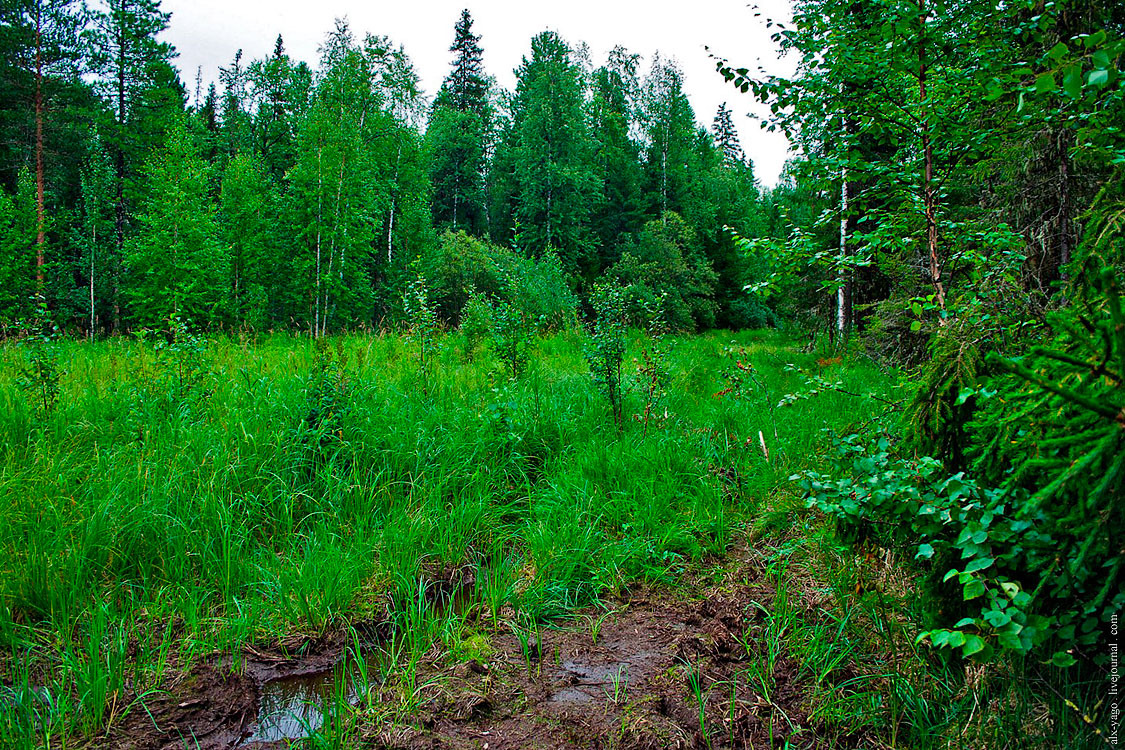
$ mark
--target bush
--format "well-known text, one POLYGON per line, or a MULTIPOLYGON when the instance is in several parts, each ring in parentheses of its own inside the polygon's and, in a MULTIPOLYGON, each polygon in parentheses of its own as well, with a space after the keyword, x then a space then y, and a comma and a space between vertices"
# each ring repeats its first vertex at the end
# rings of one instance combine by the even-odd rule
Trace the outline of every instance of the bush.
POLYGON ((920 565, 924 593, 929 604, 924 629, 917 639, 928 639, 935 647, 957 649, 962 655, 986 658, 1002 648, 1026 654, 1040 646, 1053 634, 1061 648, 1055 657, 1061 665, 1067 663, 1065 648, 1075 645, 1060 628, 1061 621, 1040 596, 1036 581, 1028 576, 1028 560, 1053 555, 1055 540, 1039 531, 1042 515, 1022 513, 1020 498, 999 489, 983 487, 961 473, 949 475, 938 460, 928 457, 905 459, 893 457, 886 436, 869 446, 853 434, 837 442, 836 479, 810 471, 796 478, 809 496, 809 504, 832 519, 841 538, 856 545, 873 544, 883 548, 906 550, 920 565))
POLYGON ((624 423, 624 400, 625 386, 623 372, 623 364, 628 326, 626 303, 629 291, 611 283, 597 283, 591 299, 595 315, 586 343, 586 357, 595 385, 609 403, 615 423, 620 430, 624 423))
POLYGON ((965 458, 977 477, 949 473, 937 459, 893 459, 885 439, 871 449, 852 437, 841 442, 837 479, 807 473, 802 481, 813 505, 834 519, 843 537, 853 542, 872 541, 881 546, 916 547, 916 558, 924 563, 927 591, 939 600, 937 626, 921 634, 936 645, 959 648, 967 655, 1005 649, 1025 653, 1049 649, 1053 664, 1066 667, 1081 656, 1100 664, 1109 657, 1105 642, 1107 625, 1125 606, 1122 565, 1125 558, 1117 533, 1125 522, 1125 313, 1114 270, 1095 263, 1088 286, 1098 294, 1078 299, 1050 320, 1057 333, 1052 346, 1033 347, 1027 356, 1009 360, 994 354, 987 359, 994 372, 973 388, 957 381, 939 389, 956 395, 951 404, 958 409, 974 401, 976 412, 969 423, 962 416, 934 412, 962 426, 970 447, 965 458))
POLYGON ((495 302, 505 302, 514 305, 541 330, 558 330, 571 326, 576 316, 577 300, 556 254, 547 251, 539 260, 525 257, 514 251, 471 237, 463 232, 447 232, 436 245, 425 253, 420 260, 420 270, 429 280, 432 300, 441 319, 452 326, 459 323, 471 294, 475 290, 495 302))
POLYGON ((715 324, 717 309, 714 298, 717 275, 704 255, 696 233, 674 212, 666 212, 661 220, 650 221, 637 236, 625 244, 621 260, 606 272, 608 276, 630 290, 627 308, 630 322, 643 327, 648 319, 647 310, 662 299, 664 319, 673 330, 691 330, 711 328, 715 324))

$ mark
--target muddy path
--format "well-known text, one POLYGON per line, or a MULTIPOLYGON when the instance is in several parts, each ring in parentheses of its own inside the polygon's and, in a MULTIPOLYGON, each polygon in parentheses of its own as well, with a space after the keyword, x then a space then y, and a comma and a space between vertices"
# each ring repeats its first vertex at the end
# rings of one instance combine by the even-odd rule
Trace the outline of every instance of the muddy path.
MULTIPOLYGON (((459 661, 434 649, 421 663, 404 704, 404 687, 393 678, 365 695, 350 692, 345 747, 421 749, 426 748, 681 748, 860 747, 869 739, 811 717, 811 675, 793 655, 777 648, 776 623, 770 625, 777 592, 758 558, 743 548, 719 575, 679 591, 642 587, 600 609, 579 612, 575 618, 520 638, 508 628, 492 633, 477 620, 488 640, 487 655, 459 661)), ((334 669, 347 649, 347 640, 341 635, 247 650, 238 673, 220 661, 195 667, 96 746, 132 750, 282 748, 323 722, 319 702, 330 701, 334 669)), ((821 602, 800 597, 803 618, 826 617, 821 602)), ((850 676, 845 663, 836 679, 850 676)))

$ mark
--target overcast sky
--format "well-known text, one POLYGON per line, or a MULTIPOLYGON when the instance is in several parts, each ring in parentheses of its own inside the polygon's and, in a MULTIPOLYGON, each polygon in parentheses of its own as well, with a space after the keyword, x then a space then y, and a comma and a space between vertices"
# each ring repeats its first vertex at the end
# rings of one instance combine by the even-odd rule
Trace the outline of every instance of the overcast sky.
POLYGON ((547 3, 504 0, 417 0, 413 2, 358 0, 164 0, 162 7, 173 14, 167 38, 180 52, 176 63, 192 96, 197 68, 202 65, 204 85, 217 78, 218 65, 227 65, 240 47, 246 61, 271 54, 277 34, 282 33, 289 56, 316 64, 318 47, 336 19, 345 16, 356 34, 373 33, 403 44, 418 71, 427 94, 433 96, 450 67, 453 29, 463 7, 468 7, 474 19, 474 33, 481 35, 485 69, 502 87, 514 88, 514 70, 529 51, 531 37, 544 30, 554 30, 570 43, 587 42, 595 66, 603 63, 608 51, 618 44, 645 57, 644 72, 656 51, 677 60, 684 72, 686 90, 700 122, 709 127, 719 104, 725 100, 733 111, 744 149, 752 159, 758 179, 766 186, 774 185, 788 153, 785 137, 762 130, 750 113, 765 114, 749 95, 743 95, 719 77, 705 47, 743 67, 763 66, 772 72, 788 73, 791 63, 777 60, 764 18, 788 20, 788 0, 761 0, 761 17, 743 0, 683 0, 679 2, 630 0, 573 0, 547 3))

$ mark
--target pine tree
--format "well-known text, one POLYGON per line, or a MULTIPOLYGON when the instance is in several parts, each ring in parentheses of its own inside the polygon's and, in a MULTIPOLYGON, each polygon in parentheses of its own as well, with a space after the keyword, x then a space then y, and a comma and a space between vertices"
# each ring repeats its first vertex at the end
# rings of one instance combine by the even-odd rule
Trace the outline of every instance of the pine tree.
POLYGON ((581 69, 572 61, 570 47, 554 32, 544 32, 533 38, 531 59, 525 58, 517 71, 517 90, 512 106, 512 124, 509 134, 511 151, 514 161, 516 243, 528 253, 538 255, 549 248, 556 248, 568 272, 575 273, 587 264, 594 241, 589 225, 591 207, 600 188, 593 164, 593 143, 588 131, 581 69))
POLYGON ((227 297, 228 259, 220 243, 211 205, 207 164, 198 155, 193 137, 188 131, 186 118, 181 117, 171 125, 166 147, 151 154, 142 171, 145 198, 137 215, 138 231, 125 247, 126 297, 130 300, 133 320, 140 325, 153 327, 175 312, 201 327, 223 322, 227 297))
POLYGON ((737 131, 733 122, 731 110, 727 108, 725 101, 719 107, 713 122, 712 129, 716 146, 722 154, 724 164, 728 166, 740 166, 745 164, 746 158, 740 143, 737 131))
MULTIPOLYGON (((142 118, 158 113, 146 112, 141 103, 151 98, 151 90, 178 82, 168 62, 176 53, 171 45, 157 39, 167 27, 171 14, 161 11, 159 0, 106 0, 105 9, 94 16, 90 65, 97 78, 97 88, 110 101, 113 120, 104 131, 106 145, 113 160, 115 173, 116 237, 118 257, 124 256, 129 210, 126 183, 132 179, 146 155, 146 146, 153 146, 150 128, 140 128, 142 118)), ((120 306, 114 291, 114 328, 120 326, 120 306)))
MULTIPOLYGON (((79 83, 80 37, 87 20, 84 8, 75 0, 11 0, 0 5, 0 25, 5 31, 0 40, 4 61, 0 66, 0 79, 6 92, 13 98, 3 97, 5 103, 12 102, 16 123, 29 114, 33 142, 28 149, 34 166, 36 219, 35 258, 35 277, 41 292, 46 279, 47 247, 47 133, 54 103, 79 83)), ((0 109, 8 110, 8 106, 0 105, 0 109)))
POLYGON ((432 209, 435 226, 462 229, 479 236, 485 232, 487 220, 484 189, 485 167, 492 121, 491 107, 488 98, 488 82, 483 73, 480 37, 471 33, 472 20, 468 10, 464 10, 455 27, 455 39, 450 51, 455 53, 452 70, 446 78, 436 99, 427 131, 426 142, 430 165, 430 176, 434 188, 432 209))
POLYGON ((591 128, 595 145, 594 164, 602 189, 600 199, 593 210, 592 225, 600 241, 601 254, 594 272, 599 273, 620 257, 619 241, 624 237, 639 231, 644 219, 641 189, 642 177, 639 148, 629 135, 635 121, 636 100, 640 89, 636 73, 639 57, 619 47, 611 51, 607 64, 597 69, 593 75, 591 102, 591 128))

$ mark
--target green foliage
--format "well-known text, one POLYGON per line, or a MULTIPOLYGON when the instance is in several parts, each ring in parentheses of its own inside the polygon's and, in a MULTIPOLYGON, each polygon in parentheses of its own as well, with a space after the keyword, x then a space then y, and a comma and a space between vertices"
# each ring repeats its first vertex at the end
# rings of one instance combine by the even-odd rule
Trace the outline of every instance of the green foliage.
POLYGON ((1025 357, 1013 359, 992 357, 1000 371, 978 389, 983 403, 975 419, 976 437, 970 451, 975 469, 1006 488, 1025 490, 1030 496, 1022 512, 1043 517, 1042 529, 1056 539, 1055 571, 1045 578, 1044 594, 1075 611, 1068 636, 1087 646, 1099 623, 1125 604, 1121 591, 1123 554, 1110 535, 1125 513, 1121 500, 1125 493, 1125 432, 1121 429, 1125 404, 1122 385, 1125 346, 1121 294, 1114 270, 1094 264, 1090 286, 1101 294, 1055 314, 1051 320, 1057 336, 1050 346, 1034 347, 1025 357))
POLYGON ((642 414, 633 416, 644 424, 643 436, 647 436, 650 421, 659 427, 669 418, 665 401, 670 380, 668 361, 671 345, 667 339, 668 327, 664 317, 665 300, 663 295, 656 303, 647 306, 648 319, 646 330, 646 336, 639 361, 638 374, 645 402, 642 414), (663 406, 663 415, 659 412, 663 406))
POLYGON ((428 381, 428 375, 436 344, 435 338, 438 330, 438 322, 435 308, 429 297, 429 288, 425 276, 419 275, 417 279, 408 286, 403 296, 403 305, 408 325, 407 338, 417 346, 419 371, 424 381, 428 381))
POLYGON ((60 396, 60 381, 63 373, 60 367, 56 340, 59 336, 59 330, 52 320, 43 295, 37 295, 35 302, 35 316, 22 343, 26 348, 25 361, 21 368, 18 383, 25 392, 40 420, 45 421, 55 409, 60 396))
POLYGON ((464 313, 464 308, 474 290, 493 300, 514 305, 535 326, 543 330, 560 330, 572 324, 576 313, 577 301, 557 255, 549 252, 537 259, 527 257, 512 250, 473 238, 464 232, 452 233, 446 232, 437 245, 424 252, 419 262, 431 285, 433 299, 440 317, 449 322, 457 321, 464 313))
POLYGON ((717 277, 703 253, 698 238, 692 229, 676 213, 666 213, 661 220, 648 222, 635 240, 625 244, 621 260, 606 272, 620 285, 630 289, 630 319, 643 326, 648 318, 646 311, 659 303, 663 308, 662 315, 670 329, 690 331, 712 327, 715 323, 716 309, 713 297, 717 277))
POLYGON ((979 330, 969 318, 961 318, 939 329, 930 345, 930 357, 922 369, 914 395, 906 407, 905 425, 907 432, 922 453, 942 456, 954 470, 964 468, 963 448, 967 440, 965 429, 974 405, 961 396, 976 387, 984 358, 979 330))
POLYGON ((930 640, 935 647, 958 649, 962 655, 988 659, 999 649, 1028 653, 1054 636, 1063 650, 1074 644, 1038 598, 1040 589, 1028 586, 1026 562, 1049 550, 1053 539, 1037 529, 1040 518, 1019 512, 1020 499, 1001 490, 984 488, 961 473, 950 476, 934 458, 910 460, 892 458, 889 441, 885 436, 869 447, 854 434, 838 442, 837 480, 812 472, 796 477, 809 496, 809 505, 828 515, 845 541, 913 552, 926 574, 926 595, 942 604, 931 606, 925 616, 927 627, 917 638, 930 640))
POLYGON ((274 228, 277 224, 276 205, 278 198, 261 162, 256 156, 239 153, 228 162, 222 179, 219 211, 221 235, 229 253, 229 287, 231 295, 228 305, 233 323, 261 330, 267 325, 269 311, 269 291, 277 285, 278 258, 272 256, 271 248, 274 244, 274 228))
POLYGON ((33 297, 34 269, 35 211, 32 179, 25 169, 20 173, 18 193, 12 197, 0 188, 0 324, 11 325, 33 312, 27 301, 33 297))
POLYGON ((126 248, 125 265, 127 283, 124 294, 130 300, 135 322, 141 326, 155 326, 174 314, 211 326, 225 319, 228 259, 221 246, 209 196, 210 187, 207 166, 200 157, 185 123, 177 120, 166 147, 152 156, 144 169, 149 191, 138 218, 140 229, 126 248))
MULTIPOLYGON (((345 434, 352 408, 352 376, 349 372, 347 354, 344 349, 342 340, 337 339, 334 347, 324 336, 314 340, 315 358, 306 386, 307 410, 300 424, 297 434, 297 443, 302 449, 301 457, 310 476, 347 444, 345 434)), ((357 359, 357 368, 362 367, 362 359, 357 359)))
POLYGON ((467 361, 472 361, 488 337, 493 327, 493 310, 486 296, 473 288, 469 293, 469 297, 462 311, 460 324, 459 328, 464 338, 464 356, 467 361))
POLYGON ((586 128, 582 71, 572 59, 571 49, 555 32, 541 32, 531 40, 531 58, 525 57, 516 72, 517 80, 510 127, 505 134, 513 168, 514 205, 513 226, 498 229, 513 229, 515 243, 527 253, 537 256, 552 248, 557 250, 567 272, 574 274, 586 265, 592 244, 589 228, 590 209, 599 186, 590 157, 593 145, 586 128))
POLYGON ((491 314, 491 325, 490 329, 492 349, 508 370, 511 377, 515 378, 522 375, 528 364, 535 331, 530 318, 527 313, 515 304, 501 300, 493 306, 491 314))
POLYGON ((608 402, 615 423, 620 430, 624 425, 624 402, 626 386, 624 379, 623 368, 628 320, 627 311, 627 300, 628 290, 612 283, 597 283, 591 299, 594 315, 594 319, 588 333, 586 344, 586 358, 594 383, 601 394, 608 402))

